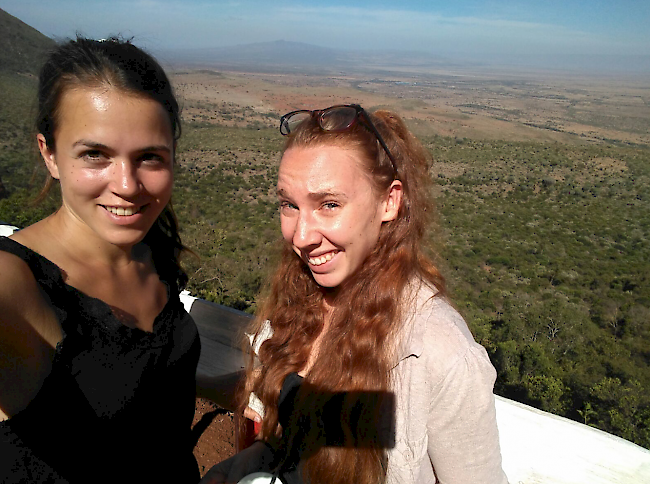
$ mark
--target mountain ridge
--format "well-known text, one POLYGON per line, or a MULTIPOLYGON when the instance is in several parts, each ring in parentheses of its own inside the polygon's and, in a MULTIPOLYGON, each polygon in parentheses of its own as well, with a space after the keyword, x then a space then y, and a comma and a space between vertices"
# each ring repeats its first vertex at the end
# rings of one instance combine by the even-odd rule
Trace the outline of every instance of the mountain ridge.
POLYGON ((31 74, 36 75, 48 51, 54 47, 56 42, 0 8, 0 42, 3 47, 0 51, 0 71, 7 73, 31 74))
MULTIPOLYGON (((387 52, 349 49, 337 49, 280 39, 272 41, 221 47, 213 47, 160 50, 157 54, 172 64, 189 67, 203 67, 218 66, 224 68, 250 68, 254 70, 291 72, 300 69, 308 71, 319 70, 323 71, 334 70, 364 70, 381 68, 389 70, 405 67, 452 67, 460 64, 447 58, 418 52, 393 51, 387 52)), ((476 63, 466 63, 471 66, 476 63)))

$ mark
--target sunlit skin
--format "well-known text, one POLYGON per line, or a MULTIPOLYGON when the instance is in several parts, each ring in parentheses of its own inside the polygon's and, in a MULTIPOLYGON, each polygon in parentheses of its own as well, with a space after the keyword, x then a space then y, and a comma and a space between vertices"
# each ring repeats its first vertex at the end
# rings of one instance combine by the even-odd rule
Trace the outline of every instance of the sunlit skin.
POLYGON ((378 240, 382 223, 392 220, 397 216, 401 192, 401 183, 395 180, 385 194, 375 193, 369 180, 359 164, 359 153, 336 146, 317 146, 305 148, 291 148, 284 153, 280 165, 277 189, 280 205, 281 228, 284 239, 291 244, 294 250, 308 266, 316 282, 323 287, 337 289, 353 274, 357 271, 374 248, 378 240))
POLYGON ((142 240, 170 199, 172 193, 174 145, 171 124, 166 112, 160 104, 148 98, 126 94, 111 87, 68 89, 60 101, 58 128, 55 133, 56 147, 48 147, 42 135, 38 136, 39 147, 51 175, 61 182, 62 206, 56 215, 61 223, 73 231, 87 244, 95 240, 99 245, 110 244, 127 250, 142 240))

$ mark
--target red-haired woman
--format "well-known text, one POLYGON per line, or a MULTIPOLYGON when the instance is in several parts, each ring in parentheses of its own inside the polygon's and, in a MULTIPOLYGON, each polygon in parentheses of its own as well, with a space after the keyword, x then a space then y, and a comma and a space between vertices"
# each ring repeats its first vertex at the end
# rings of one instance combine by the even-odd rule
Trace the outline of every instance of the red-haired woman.
POLYGON ((464 320, 446 299, 443 278, 422 248, 431 208, 427 153, 398 116, 385 110, 370 114, 357 105, 288 113, 281 119, 281 132, 288 136, 280 166, 277 188, 284 245, 282 257, 252 332, 257 359, 251 358, 240 409, 261 421, 260 442, 212 469, 205 481, 233 482, 262 463, 286 482, 328 483, 504 483, 492 390, 496 374, 483 347, 475 342, 464 320))

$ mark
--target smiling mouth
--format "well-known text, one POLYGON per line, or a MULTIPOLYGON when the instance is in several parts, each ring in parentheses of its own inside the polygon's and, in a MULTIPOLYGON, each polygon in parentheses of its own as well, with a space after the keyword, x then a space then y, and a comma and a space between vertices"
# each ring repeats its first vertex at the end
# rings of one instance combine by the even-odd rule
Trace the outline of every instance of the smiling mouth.
POLYGON ((120 216, 130 216, 140 212, 142 208, 128 207, 125 208, 123 207, 103 206, 106 210, 113 214, 120 216))
POLYGON ((331 260, 339 251, 337 249, 336 251, 332 251, 317 257, 313 257, 308 258, 309 265, 310 264, 314 266, 319 266, 331 260))

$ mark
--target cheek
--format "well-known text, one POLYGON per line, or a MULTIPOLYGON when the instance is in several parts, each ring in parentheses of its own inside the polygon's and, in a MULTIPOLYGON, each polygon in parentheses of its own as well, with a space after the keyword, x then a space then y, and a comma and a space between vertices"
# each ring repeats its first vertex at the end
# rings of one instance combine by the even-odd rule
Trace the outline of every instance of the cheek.
POLYGON ((295 220, 281 215, 280 220, 281 230, 284 240, 291 243, 293 238, 293 235, 295 231, 295 220))
POLYGON ((369 255, 378 243, 381 226, 381 222, 375 217, 368 219, 365 224, 360 224, 354 229, 358 234, 358 240, 365 253, 365 256, 369 255))
POLYGON ((173 172, 169 171, 162 171, 151 174, 148 178, 145 184, 146 190, 151 194, 165 201, 169 200, 171 197, 174 181, 173 172))
POLYGON ((60 170, 60 183, 62 192, 73 193, 78 195, 95 196, 99 195, 102 191, 106 184, 106 176, 104 171, 82 170, 60 170))

